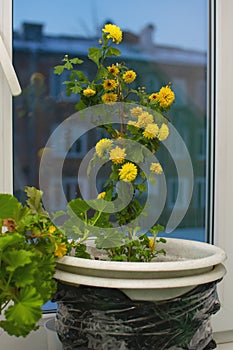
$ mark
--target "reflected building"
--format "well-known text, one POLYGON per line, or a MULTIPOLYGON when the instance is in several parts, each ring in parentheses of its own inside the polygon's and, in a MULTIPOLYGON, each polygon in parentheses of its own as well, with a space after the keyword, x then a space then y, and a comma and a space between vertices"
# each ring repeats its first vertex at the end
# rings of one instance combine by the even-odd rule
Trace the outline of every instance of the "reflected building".
MULTIPOLYGON (((61 122, 74 113, 74 107, 77 102, 77 96, 66 96, 65 85, 61 84, 66 79, 65 75, 58 76, 53 74, 54 66, 61 64, 64 54, 77 57, 84 61, 82 68, 90 77, 94 76, 95 65, 86 57, 89 47, 95 46, 99 38, 95 37, 91 38, 45 35, 43 31, 43 25, 35 23, 23 23, 22 30, 14 33, 14 65, 23 91, 22 95, 14 99, 14 160, 15 168, 14 183, 15 193, 20 196, 25 185, 39 186, 38 179, 38 172, 41 153, 51 133, 61 122)), ((206 106, 207 56, 206 52, 187 50, 177 47, 158 45, 152 41, 154 26, 149 24, 139 35, 129 32, 123 32, 124 39, 120 48, 122 55, 120 60, 138 73, 134 86, 147 86, 147 92, 154 92, 171 82, 176 95, 176 102, 168 116, 182 137, 191 155, 195 177, 194 192, 191 204, 181 225, 183 227, 204 227, 205 223, 206 191, 206 143, 207 125, 206 106)), ((63 186, 68 200, 80 194, 80 189, 77 184, 77 168, 82 158, 95 143, 95 134, 99 136, 98 132, 94 131, 76 142, 68 152, 64 166, 64 177, 63 186)), ((160 151, 161 163, 166 174, 168 193, 167 201, 161 219, 166 218, 172 210, 176 200, 178 183, 175 165, 163 147, 160 151)), ((189 184, 188 179, 183 178, 182 183, 182 193, 183 199, 179 203, 180 210, 185 210, 187 188, 189 184)), ((174 152, 178 163, 183 161, 182 149, 178 149, 174 143, 174 152)), ((65 145, 61 142, 57 157, 64 155, 65 145)), ((83 191, 89 193, 84 177, 81 186, 83 191)), ((53 202, 60 203, 54 192, 53 202)), ((115 62, 113 57, 109 64, 115 62)), ((70 137, 76 130, 72 129, 70 137)), ((54 179, 54 184, 56 188, 56 179, 54 179)))

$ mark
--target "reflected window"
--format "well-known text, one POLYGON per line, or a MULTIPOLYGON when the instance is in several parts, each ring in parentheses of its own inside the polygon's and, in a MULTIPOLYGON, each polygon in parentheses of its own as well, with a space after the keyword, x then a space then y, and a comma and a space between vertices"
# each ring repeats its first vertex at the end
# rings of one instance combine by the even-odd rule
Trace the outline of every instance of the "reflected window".
MULTIPOLYGON (((175 105, 168 117, 183 139, 192 159, 195 179, 195 189, 191 204, 184 219, 174 234, 187 238, 206 240, 205 228, 206 218, 206 173, 208 157, 206 148, 208 129, 206 106, 207 97, 207 30, 208 26, 207 19, 208 0, 168 0, 164 2, 156 0, 146 0, 147 7, 143 1, 135 0, 133 4, 133 16, 128 17, 132 10, 132 4, 128 1, 118 0, 117 6, 110 8, 106 0, 81 1, 69 0, 69 6, 63 2, 41 0, 37 2, 24 0, 24 7, 19 0, 14 2, 14 36, 13 41, 14 63, 23 91, 22 95, 14 99, 14 192, 20 199, 26 185, 39 187, 39 171, 41 154, 54 128, 75 112, 75 105, 78 101, 77 96, 66 96, 63 82, 67 77, 54 76, 53 71, 54 66, 61 64, 64 55, 77 56, 84 61, 82 68, 90 77, 94 76, 93 65, 87 57, 87 48, 97 45, 100 28, 107 22, 112 22, 120 26, 123 31, 122 58, 126 65, 138 72, 134 87, 146 85, 151 93, 171 82, 176 93, 175 105), (202 233, 195 236, 195 232, 202 233)), ((66 154, 66 160, 63 172, 63 187, 68 200, 80 193, 80 185, 88 193, 84 179, 82 184, 77 184, 77 172, 82 158, 95 144, 95 137, 99 135, 98 131, 89 137, 78 140, 68 149, 67 148, 76 131, 74 127, 66 136, 61 135, 57 157, 62 157, 66 154)), ((165 166, 168 196, 162 215, 162 224, 166 225, 167 220, 176 201, 177 191, 177 176, 175 167, 171 158, 168 169, 165 166)), ((51 191, 51 202, 64 204, 55 191, 51 191)), ((188 182, 185 177, 182 181, 182 193, 185 200, 188 182)), ((161 164, 170 157, 162 149, 159 155, 161 164)), ((182 162, 182 152, 177 147, 174 151, 178 160, 182 162)), ((116 58, 112 58, 108 64, 116 63, 116 58)), ((57 187, 55 179, 51 187, 57 187)), ((182 200, 178 207, 183 208, 182 200)), ((101 184, 101 178, 96 181, 101 184)))

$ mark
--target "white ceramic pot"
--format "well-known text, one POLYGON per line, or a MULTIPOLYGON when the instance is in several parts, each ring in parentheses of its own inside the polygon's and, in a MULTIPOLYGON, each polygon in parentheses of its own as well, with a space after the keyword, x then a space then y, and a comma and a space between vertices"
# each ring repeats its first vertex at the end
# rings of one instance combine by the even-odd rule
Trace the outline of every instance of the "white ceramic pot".
POLYGON ((195 241, 169 238, 166 238, 167 243, 160 246, 165 249, 167 253, 165 257, 159 257, 159 261, 147 262, 120 262, 92 260, 66 256, 58 260, 57 263, 55 278, 63 282, 78 286, 81 285, 110 288, 118 288, 133 300, 146 300, 154 301, 170 299, 183 294, 191 290, 198 285, 203 284, 221 279, 226 272, 224 265, 222 264, 226 258, 225 252, 220 248, 210 244, 195 241))

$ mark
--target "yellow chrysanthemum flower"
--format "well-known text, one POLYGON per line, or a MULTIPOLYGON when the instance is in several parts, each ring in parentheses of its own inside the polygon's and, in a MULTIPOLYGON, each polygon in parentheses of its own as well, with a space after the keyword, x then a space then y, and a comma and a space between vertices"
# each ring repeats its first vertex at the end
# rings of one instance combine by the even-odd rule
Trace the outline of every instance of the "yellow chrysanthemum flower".
POLYGON ((106 194, 106 192, 102 192, 100 193, 99 193, 97 197, 98 199, 103 198, 101 199, 105 198, 106 194))
POLYGON ((112 104, 116 102, 117 100, 117 94, 113 93, 107 93, 103 95, 102 98, 102 102, 108 104, 112 104))
POLYGON ((87 97, 88 97, 92 96, 96 94, 96 91, 90 88, 85 88, 87 89, 83 90, 83 95, 87 97))
POLYGON ((149 138, 147 139, 152 139, 156 137, 158 133, 159 129, 158 125, 154 123, 152 123, 147 125, 145 131, 143 133, 144 137, 149 138))
POLYGON ((103 138, 105 139, 102 139, 97 143, 95 147, 96 151, 97 154, 99 158, 101 158, 109 153, 110 150, 113 144, 113 141, 107 138, 103 138))
POLYGON ((157 174, 162 174, 163 170, 160 164, 158 163, 151 163, 150 170, 157 174))
POLYGON ((144 110, 140 107, 134 107, 136 108, 132 108, 130 111, 130 112, 133 118, 134 117, 138 117, 143 111, 144 110))
POLYGON ((138 117, 138 122, 137 122, 139 127, 142 128, 146 128, 146 127, 148 124, 152 124, 154 120, 153 115, 152 115, 149 113, 145 111, 140 115, 138 117))
POLYGON ((117 146, 113 149, 111 149, 110 154, 110 160, 115 164, 119 164, 123 163, 123 160, 124 162, 126 156, 125 149, 126 148, 121 148, 117 146))
POLYGON ((110 91, 115 89, 117 85, 117 82, 115 80, 111 79, 108 79, 103 82, 103 86, 104 90, 110 91))
POLYGON ((166 86, 161 88, 157 95, 158 100, 161 107, 166 108, 170 106, 174 101, 175 99, 175 95, 174 93, 169 86, 166 86))
POLYGON ((152 93, 149 97, 149 98, 151 101, 155 101, 158 100, 158 93, 152 93))
POLYGON ((120 180, 122 180, 126 182, 130 182, 134 180, 137 176, 137 171, 138 173, 137 167, 132 163, 128 162, 124 164, 119 171, 120 180))
POLYGON ((55 248, 54 255, 59 258, 61 258, 65 255, 67 251, 66 244, 64 243, 55 243, 55 248))
POLYGON ((159 130, 158 135, 158 139, 161 141, 165 140, 167 138, 169 134, 169 130, 168 126, 164 123, 163 123, 159 130))
POLYGON ((115 44, 119 44, 122 40, 122 33, 121 29, 117 26, 112 24, 106 24, 104 28, 101 30, 105 33, 110 33, 107 36, 108 39, 112 39, 115 44))
POLYGON ((56 227, 52 225, 50 227, 49 225, 48 231, 49 229, 49 233, 51 233, 51 234, 55 232, 56 231, 56 227))
POLYGON ((127 83, 132 83, 136 78, 136 73, 132 70, 130 70, 126 72, 123 74, 123 80, 127 83))
POLYGON ((112 64, 112 66, 108 66, 107 68, 110 74, 115 75, 113 76, 117 76, 119 72, 119 69, 116 65, 112 64))

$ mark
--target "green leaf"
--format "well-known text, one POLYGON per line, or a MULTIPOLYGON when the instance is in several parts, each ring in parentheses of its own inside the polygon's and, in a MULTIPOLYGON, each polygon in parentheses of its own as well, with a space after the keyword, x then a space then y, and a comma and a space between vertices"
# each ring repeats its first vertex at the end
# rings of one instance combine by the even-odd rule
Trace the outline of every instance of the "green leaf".
POLYGON ((29 186, 25 187, 25 191, 28 197, 27 201, 26 201, 29 207, 34 213, 38 213, 43 215, 48 216, 48 213, 43 209, 42 204, 42 196, 43 192, 39 190, 34 187, 27 187, 29 186))
POLYGON ((80 59, 76 57, 76 58, 69 59, 71 60, 69 61, 73 64, 82 64, 83 62, 84 61, 80 59))
POLYGON ((117 167, 113 165, 112 166, 112 171, 109 178, 110 178, 110 180, 114 181, 118 181, 119 177, 119 171, 117 167))
POLYGON ((143 147, 136 147, 136 149, 135 149, 132 147, 131 147, 127 149, 127 154, 130 160, 131 158, 135 163, 144 162, 145 156, 144 158, 143 151, 143 147))
POLYGON ((106 56, 119 56, 121 55, 121 51, 118 49, 111 47, 107 50, 107 51, 105 55, 106 56))
POLYGON ((99 236, 97 233, 97 237, 95 241, 97 249, 108 248, 113 248, 118 247, 122 245, 123 239, 125 239, 125 234, 123 233, 116 232, 115 234, 109 233, 102 233, 100 232, 99 236))
POLYGON ((91 258, 90 254, 86 252, 86 248, 87 248, 85 244, 79 244, 75 249, 75 256, 81 258, 89 259, 91 258))
POLYGON ((4 329, 9 335, 12 335, 18 337, 22 336, 25 337, 33 330, 37 330, 39 327, 35 325, 34 325, 14 324, 13 322, 5 320, 6 321, 0 321, 0 327, 4 329))
POLYGON ((70 63, 72 62, 68 60, 64 65, 64 68, 68 69, 66 70, 71 70, 73 67, 72 63, 70 63))
POLYGON ((164 230, 164 227, 163 226, 158 224, 159 225, 156 225, 150 228, 149 231, 151 233, 155 236, 154 237, 159 233, 157 232, 160 232, 164 230))
POLYGON ((89 47, 88 54, 88 58, 94 62, 98 67, 99 65, 99 61, 101 57, 102 53, 102 50, 98 48, 94 47, 90 48, 89 47))
POLYGON ((61 75, 63 72, 65 68, 64 65, 58 65, 54 67, 54 74, 61 75))
POLYGON ((75 84, 75 86, 71 88, 71 91, 75 94, 80 94, 82 90, 82 88, 77 84, 75 84))
POLYGON ((21 208, 20 204, 16 198, 9 194, 1 194, 0 197, 0 217, 1 219, 8 218, 14 218, 15 214, 15 212, 21 208))
POLYGON ((78 111, 83 109, 87 107, 87 106, 81 98, 80 101, 75 105, 75 109, 78 110, 78 111))
POLYGON ((166 243, 167 242, 165 238, 159 237, 161 238, 157 239, 157 242, 166 243))
POLYGON ((143 183, 139 184, 138 183, 137 187, 140 192, 146 192, 146 185, 143 183))
POLYGON ((95 210, 98 210, 100 212, 104 211, 107 207, 110 212, 114 212, 115 209, 114 204, 114 203, 107 201, 101 198, 97 198, 99 199, 92 200, 88 200, 86 201, 91 208, 98 208, 95 210))
POLYGON ((4 258, 5 262, 7 265, 6 270, 10 272, 16 271, 15 270, 19 267, 21 267, 31 263, 31 259, 33 255, 33 253, 32 252, 21 249, 13 249, 6 252, 5 251, 4 258))
POLYGON ((76 70, 72 72, 78 77, 78 78, 80 82, 88 84, 89 82, 87 78, 82 71, 76 70))
POLYGON ((61 211, 53 212, 52 215, 52 221, 54 221, 54 220, 63 216, 63 218, 66 214, 67 215, 66 211, 60 210, 61 211))
POLYGON ((17 233, 9 233, 11 234, 6 234, 0 235, 0 250, 3 250, 7 248, 8 246, 20 244, 20 243, 24 242, 24 237, 17 233))
MULTIPOLYGON (((14 280, 15 286, 19 288, 25 287, 25 286, 34 284, 35 282, 35 278, 38 279, 38 273, 35 272, 39 270, 35 270, 38 269, 37 265, 33 260, 31 263, 21 267, 18 267, 13 276, 14 280)), ((41 285, 41 280, 40 283, 41 285)))
POLYGON ((11 306, 6 310, 5 315, 8 321, 10 321, 17 325, 18 324, 32 325, 36 323, 40 319, 41 315, 41 306, 43 305, 43 301, 40 295, 34 287, 28 286, 21 290, 19 294, 18 301, 12 306, 11 306))
POLYGON ((67 207, 71 209, 72 209, 73 212, 78 215, 78 217, 82 216, 82 214, 85 214, 90 208, 89 204, 85 201, 80 198, 78 198, 69 202, 67 207))
POLYGON ((103 66, 100 66, 96 75, 95 80, 95 81, 102 80, 103 76, 107 75, 109 73, 107 69, 103 66))
POLYGON ((99 212, 96 212, 92 219, 90 221, 91 226, 94 222, 95 224, 95 226, 103 228, 110 227, 112 227, 112 223, 109 220, 110 214, 108 213, 104 213, 104 212, 99 215, 99 212))

